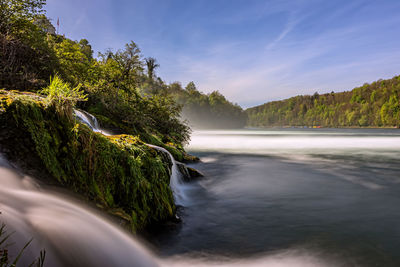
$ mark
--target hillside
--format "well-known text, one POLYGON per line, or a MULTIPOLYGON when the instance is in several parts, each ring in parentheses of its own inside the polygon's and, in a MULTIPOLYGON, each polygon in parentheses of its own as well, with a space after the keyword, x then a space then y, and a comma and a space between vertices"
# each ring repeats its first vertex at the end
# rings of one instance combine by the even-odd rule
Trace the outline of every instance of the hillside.
POLYGON ((248 120, 247 125, 252 127, 295 126, 347 127, 400 127, 400 75, 387 80, 379 80, 370 84, 365 84, 350 91, 335 93, 307 95, 302 95, 290 98, 285 100, 266 103, 262 105, 247 109, 248 120))

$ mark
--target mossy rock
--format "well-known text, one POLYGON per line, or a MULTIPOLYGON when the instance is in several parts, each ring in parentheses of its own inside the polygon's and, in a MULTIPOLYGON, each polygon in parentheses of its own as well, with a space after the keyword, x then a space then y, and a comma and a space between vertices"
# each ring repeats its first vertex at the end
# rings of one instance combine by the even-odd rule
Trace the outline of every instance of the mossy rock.
POLYGON ((150 224, 168 219, 173 217, 176 209, 173 200, 172 192, 169 186, 170 174, 170 163, 154 149, 146 145, 138 136, 120 135, 107 137, 93 131, 73 118, 71 107, 46 103, 45 99, 33 94, 5 91, 0 89, 0 145, 9 157, 16 159, 22 158, 29 168, 33 168, 39 171, 43 169, 48 175, 50 181, 67 188, 83 196, 110 213, 123 219, 133 231, 143 228, 150 224))

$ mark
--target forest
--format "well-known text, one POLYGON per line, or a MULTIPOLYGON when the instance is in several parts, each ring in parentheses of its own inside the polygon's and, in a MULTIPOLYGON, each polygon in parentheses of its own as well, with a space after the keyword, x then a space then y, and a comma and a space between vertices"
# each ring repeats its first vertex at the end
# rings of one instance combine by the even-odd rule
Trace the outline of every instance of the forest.
POLYGON ((279 101, 275 101, 247 109, 248 120, 247 125, 253 127, 311 126, 322 127, 400 127, 400 76, 396 76, 391 79, 385 80, 379 80, 370 84, 367 83, 350 91, 336 93, 332 92, 326 94, 302 95, 279 101))

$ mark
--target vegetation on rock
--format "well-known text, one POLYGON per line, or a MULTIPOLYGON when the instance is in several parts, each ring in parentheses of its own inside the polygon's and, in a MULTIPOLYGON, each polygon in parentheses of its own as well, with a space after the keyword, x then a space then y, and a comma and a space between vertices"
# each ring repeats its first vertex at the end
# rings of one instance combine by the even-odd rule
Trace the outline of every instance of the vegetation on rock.
POLYGON ((132 230, 141 229, 149 224, 170 218, 174 215, 175 209, 172 192, 169 186, 170 174, 170 163, 156 150, 146 145, 137 136, 121 135, 107 137, 101 134, 94 132, 85 125, 77 122, 71 114, 67 114, 59 110, 72 112, 71 109, 60 108, 65 102, 59 102, 49 105, 47 100, 36 95, 2 90, 0 94, 0 133, 2 137, 0 143, 1 148, 9 148, 9 156, 13 158, 22 158, 26 161, 31 161, 36 169, 44 169, 53 180, 94 202, 100 207, 124 219, 129 225, 132 230))

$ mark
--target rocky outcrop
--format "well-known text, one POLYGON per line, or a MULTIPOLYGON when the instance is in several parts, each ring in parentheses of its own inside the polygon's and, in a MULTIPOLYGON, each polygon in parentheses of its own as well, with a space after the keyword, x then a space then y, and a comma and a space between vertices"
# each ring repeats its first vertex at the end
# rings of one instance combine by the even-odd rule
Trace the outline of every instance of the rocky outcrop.
POLYGON ((203 177, 204 175, 199 171, 193 168, 189 167, 182 163, 178 162, 177 161, 177 165, 180 172, 184 181, 187 182, 191 181, 196 178, 203 177))
POLYGON ((46 181, 67 188, 94 203, 102 209, 122 219, 132 231, 144 228, 150 224, 174 218, 176 209, 171 189, 169 188, 171 162, 154 149, 148 146, 136 136, 125 135, 107 136, 94 132, 88 127, 75 120, 72 114, 72 108, 59 103, 50 104, 43 99, 33 95, 0 90, 0 146, 5 154, 13 161, 23 162, 25 170, 34 170, 40 174, 37 178, 46 177, 46 181))

